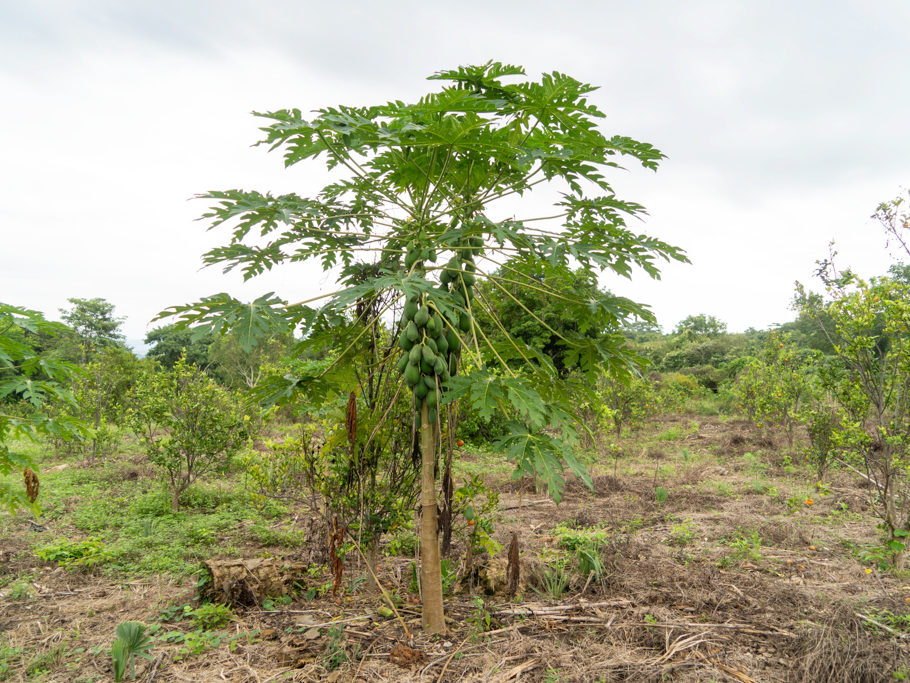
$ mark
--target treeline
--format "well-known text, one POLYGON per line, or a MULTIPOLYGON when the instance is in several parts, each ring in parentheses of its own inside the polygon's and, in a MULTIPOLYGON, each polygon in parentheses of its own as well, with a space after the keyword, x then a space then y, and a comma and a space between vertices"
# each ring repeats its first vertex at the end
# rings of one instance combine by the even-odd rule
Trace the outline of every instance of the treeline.
MULTIPOLYGON (((27 471, 24 487, 2 482, 0 500, 10 509, 35 504, 34 462, 9 447, 16 437, 44 438, 61 455, 81 458, 89 465, 116 452, 125 436, 136 440, 165 476, 175 509, 183 492, 199 477, 218 469, 241 467, 253 495, 322 501, 313 507, 322 514, 338 514, 368 542, 408 515, 415 491, 416 433, 410 396, 383 360, 399 334, 394 320, 364 328, 353 315, 312 331, 305 341, 288 334, 250 347, 241 338, 164 325, 149 332, 147 357, 141 360, 126 346, 112 305, 102 299, 71 299, 60 323, 47 322, 41 314, 6 305, 0 309, 0 472, 27 471), (297 426, 287 439, 257 450, 248 447, 281 402, 283 423, 297 426)), ((823 291, 814 293, 799 285, 794 297, 795 320, 773 329, 730 333, 723 322, 703 313, 685 318, 669 333, 662 333, 644 307, 629 324, 629 304, 598 288, 594 280, 561 274, 565 281, 548 281, 546 272, 525 272, 531 281, 547 282, 549 291, 570 290, 592 302, 590 315, 567 316, 557 300, 531 287, 496 288, 478 281, 479 323, 494 315, 502 329, 488 324, 488 350, 514 375, 535 371, 528 358, 551 364, 564 383, 600 454, 619 456, 622 435, 656 414, 689 412, 738 415, 783 435, 788 459, 804 458, 820 481, 830 466, 853 468, 872 483, 891 561, 901 564, 910 527, 910 267, 896 263, 887 274, 866 281, 825 261, 820 271, 823 291), (572 341, 580 336, 617 347, 616 364, 602 366, 594 381, 582 380, 572 341)), ((455 440, 508 452, 511 414, 467 399, 440 428, 449 454, 455 440)), ((464 375, 486 370, 474 361, 465 365, 464 375)))

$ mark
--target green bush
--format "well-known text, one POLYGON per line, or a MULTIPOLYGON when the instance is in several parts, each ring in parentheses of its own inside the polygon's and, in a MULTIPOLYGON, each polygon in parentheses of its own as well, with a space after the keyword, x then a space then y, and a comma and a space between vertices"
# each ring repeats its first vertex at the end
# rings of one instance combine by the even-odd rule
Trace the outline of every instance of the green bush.
POLYGON ((83 541, 71 541, 67 539, 60 539, 35 550, 35 554, 41 559, 50 562, 55 562, 65 569, 71 569, 76 568, 90 570, 111 560, 112 555, 104 542, 97 538, 91 538, 83 541))
POLYGON ((181 496, 200 476, 225 467, 251 436, 251 421, 244 411, 240 401, 182 357, 171 371, 148 370, 141 375, 131 395, 132 407, 129 413, 129 422, 147 451, 150 458, 164 473, 171 492, 171 505, 173 510, 179 509, 181 496))

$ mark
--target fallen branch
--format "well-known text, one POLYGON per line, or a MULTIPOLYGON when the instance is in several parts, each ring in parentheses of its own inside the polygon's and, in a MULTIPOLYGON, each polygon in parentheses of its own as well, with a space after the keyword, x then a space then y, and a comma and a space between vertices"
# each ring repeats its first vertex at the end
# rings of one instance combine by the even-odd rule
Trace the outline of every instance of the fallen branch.
POLYGON ((554 501, 550 499, 541 499, 543 500, 533 501, 503 507, 500 509, 505 510, 516 509, 533 506, 550 503, 555 505, 554 501))
POLYGON ((604 607, 618 608, 629 607, 632 605, 631 601, 622 599, 592 603, 570 603, 559 605, 526 605, 521 607, 500 609, 493 612, 498 616, 541 616, 556 615, 575 610, 583 610, 604 607))
POLYGON ((796 634, 781 630, 764 630, 755 628, 753 625, 745 624, 733 624, 725 623, 721 624, 684 622, 682 623, 647 623, 639 625, 661 628, 685 628, 708 629, 728 629, 756 635, 768 635, 772 636, 797 637, 796 634))
POLYGON ((855 473, 868 482, 874 485, 880 492, 884 492, 884 487, 875 480, 839 458, 835 458, 836 461, 849 469, 855 473))
POLYGON ((869 623, 888 632, 894 636, 903 639, 910 637, 910 635, 898 631, 884 624, 877 621, 866 615, 856 612, 855 611, 856 616, 869 623))
POLYGON ((357 551, 386 602, 394 614, 397 620, 401 625, 409 641, 413 638, 404 620, 398 610, 394 602, 378 578, 356 539, 348 531, 347 533, 357 551))
POLYGON ((695 650, 693 654, 700 659, 710 664, 720 670, 732 676, 743 683, 756 683, 756 681, 743 672, 739 670, 724 664, 714 659, 712 659, 695 650))

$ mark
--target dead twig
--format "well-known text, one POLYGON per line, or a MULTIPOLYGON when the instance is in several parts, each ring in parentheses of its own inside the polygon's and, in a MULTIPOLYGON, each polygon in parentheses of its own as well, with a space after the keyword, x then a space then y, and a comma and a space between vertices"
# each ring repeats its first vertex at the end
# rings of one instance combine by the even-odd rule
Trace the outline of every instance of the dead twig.
POLYGON ((390 596, 376 575, 373 568, 365 556, 357 540, 347 531, 348 537, 352 540, 354 547, 364 562, 370 574, 380 591, 385 600, 401 625, 408 640, 412 640, 412 636, 405 622, 390 596))
POLYGON ((508 506, 504 506, 500 509, 507 510, 516 509, 520 508, 545 504, 549 503, 555 505, 554 501, 550 499, 542 499, 542 500, 526 502, 508 506))
POLYGON ((855 611, 856 616, 865 621, 888 632, 897 638, 904 639, 910 637, 910 635, 898 631, 865 615, 855 611))
POLYGON ((445 661, 438 677, 437 678, 437 683, 440 683, 442 680, 446 670, 449 664, 454 657, 456 653, 458 653, 470 637, 469 635, 458 645, 448 657, 445 661))

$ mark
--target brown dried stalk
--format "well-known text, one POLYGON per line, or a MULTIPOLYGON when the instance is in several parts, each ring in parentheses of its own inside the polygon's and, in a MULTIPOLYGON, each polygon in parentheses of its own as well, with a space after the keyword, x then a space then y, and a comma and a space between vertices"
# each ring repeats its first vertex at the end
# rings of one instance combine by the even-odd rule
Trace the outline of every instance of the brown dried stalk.
POLYGON ((37 474, 30 468, 26 467, 23 471, 23 477, 26 490, 26 495, 30 503, 34 503, 38 496, 40 484, 37 474))

